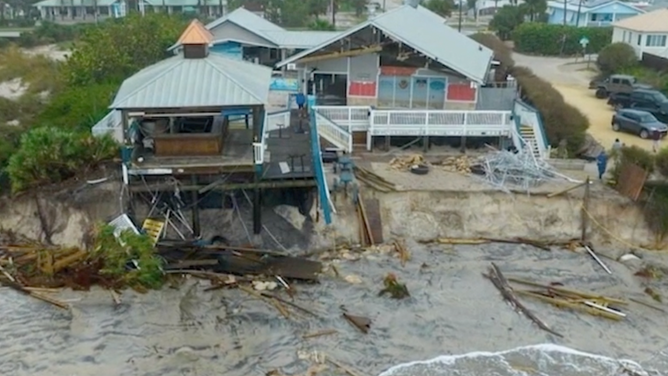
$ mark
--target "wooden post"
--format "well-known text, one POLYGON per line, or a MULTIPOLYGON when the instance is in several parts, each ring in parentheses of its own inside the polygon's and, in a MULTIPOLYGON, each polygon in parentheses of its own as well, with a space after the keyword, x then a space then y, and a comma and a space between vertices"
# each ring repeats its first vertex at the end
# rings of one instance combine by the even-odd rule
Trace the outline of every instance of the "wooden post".
POLYGON ((428 136, 424 136, 423 139, 423 150, 426 154, 428 152, 429 148, 429 138, 428 136))
MULTIPOLYGON (((198 191, 194 189, 191 193, 192 205, 191 209, 192 219, 192 223, 193 237, 197 238, 201 235, 201 231, 198 202, 199 198, 198 191)), ((198 181, 196 174, 191 176, 193 186, 197 186, 197 179, 198 181)))
POLYGON ((390 150, 391 146, 391 136, 387 135, 389 136, 385 136, 385 150, 388 151, 390 150))
POLYGON ((586 243, 586 235, 588 224, 588 220, 589 212, 588 214, 589 206, 590 184, 590 180, 589 175, 585 182, 585 189, 581 213, 581 241, 586 243))
POLYGON ((255 235, 260 234, 262 229, 261 210, 261 192, 260 188, 256 186, 253 191, 254 195, 253 202, 253 231, 255 235))

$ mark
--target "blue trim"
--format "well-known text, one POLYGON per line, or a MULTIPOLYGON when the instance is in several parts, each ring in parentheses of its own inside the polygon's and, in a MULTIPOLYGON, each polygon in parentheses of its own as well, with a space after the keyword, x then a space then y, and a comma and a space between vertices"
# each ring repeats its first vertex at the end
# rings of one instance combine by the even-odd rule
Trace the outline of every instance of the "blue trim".
MULTIPOLYGON (((312 156, 315 175, 319 193, 320 203, 323 211, 325 222, 328 226, 332 221, 331 214, 331 210, 326 190, 327 188, 325 180, 324 171, 320 147, 319 137, 317 128, 315 111, 310 111, 311 130, 310 130, 312 146, 312 156)), ((310 104, 310 97, 309 102, 310 104)))

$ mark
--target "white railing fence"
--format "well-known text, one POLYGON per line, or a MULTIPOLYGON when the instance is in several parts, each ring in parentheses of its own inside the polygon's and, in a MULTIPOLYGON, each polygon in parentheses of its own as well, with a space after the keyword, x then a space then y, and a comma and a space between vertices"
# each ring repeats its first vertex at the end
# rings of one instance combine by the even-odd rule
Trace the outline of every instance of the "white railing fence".
POLYGON ((281 128, 288 127, 290 124, 290 110, 284 110, 268 113, 267 112, 263 133, 265 133, 280 129, 281 128))
POLYGON ((315 116, 318 134, 336 146, 336 147, 348 152, 352 152, 353 147, 352 142, 352 137, 351 133, 345 130, 329 119, 316 111, 315 116))
POLYGON ((349 132, 360 131, 366 131, 369 127, 369 120, 371 108, 367 106, 316 106, 313 110, 322 115, 349 132))

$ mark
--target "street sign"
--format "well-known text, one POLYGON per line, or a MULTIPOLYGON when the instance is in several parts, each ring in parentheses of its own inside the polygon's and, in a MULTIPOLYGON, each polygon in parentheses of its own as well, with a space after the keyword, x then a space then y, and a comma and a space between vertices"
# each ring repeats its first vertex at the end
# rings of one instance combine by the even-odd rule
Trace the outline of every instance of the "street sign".
POLYGON ((589 43, 589 39, 586 37, 582 37, 579 42, 583 47, 583 48, 587 46, 589 43))

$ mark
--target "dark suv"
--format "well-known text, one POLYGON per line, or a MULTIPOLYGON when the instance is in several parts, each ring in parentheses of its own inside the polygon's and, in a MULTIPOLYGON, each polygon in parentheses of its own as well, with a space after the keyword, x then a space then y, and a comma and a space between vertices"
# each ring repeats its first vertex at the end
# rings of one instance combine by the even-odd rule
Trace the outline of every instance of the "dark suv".
POLYGON ((664 138, 668 132, 668 127, 666 124, 659 122, 650 112, 633 109, 619 109, 613 116, 611 122, 613 130, 618 131, 624 131, 630 133, 639 135, 641 138, 646 139, 655 132, 659 131, 661 138, 664 138))

